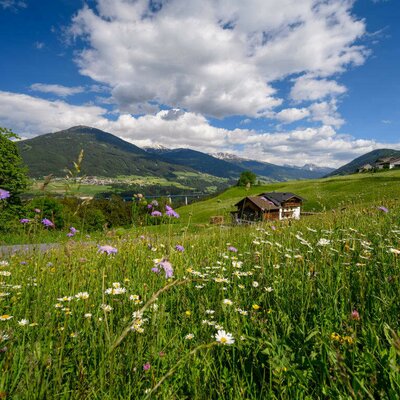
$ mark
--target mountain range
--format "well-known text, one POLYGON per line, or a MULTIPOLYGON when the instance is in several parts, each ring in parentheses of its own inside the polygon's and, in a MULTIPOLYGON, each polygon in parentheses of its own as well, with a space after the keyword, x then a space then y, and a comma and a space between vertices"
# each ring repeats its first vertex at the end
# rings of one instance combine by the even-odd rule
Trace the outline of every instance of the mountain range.
POLYGON ((71 168, 73 161, 77 159, 80 150, 84 149, 84 156, 82 164, 82 173, 89 176, 113 177, 122 176, 144 176, 161 177, 170 180, 176 179, 176 174, 206 174, 231 181, 236 180, 244 170, 251 170, 261 179, 267 181, 283 181, 295 179, 309 179, 322 177, 333 170, 314 166, 295 167, 291 166, 280 166, 270 163, 240 158, 231 154, 221 153, 212 155, 186 148, 170 149, 160 146, 142 149, 111 134, 97 129, 85 126, 77 126, 64 130, 42 135, 29 139, 17 142, 22 157, 28 168, 31 177, 38 178, 51 174, 58 177, 65 177, 65 167, 71 168))

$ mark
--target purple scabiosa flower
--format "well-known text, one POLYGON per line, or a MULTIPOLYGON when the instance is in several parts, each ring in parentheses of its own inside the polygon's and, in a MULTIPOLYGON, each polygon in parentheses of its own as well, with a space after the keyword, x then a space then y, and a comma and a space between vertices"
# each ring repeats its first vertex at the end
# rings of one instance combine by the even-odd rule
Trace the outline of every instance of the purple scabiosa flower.
POLYGON ((79 231, 75 228, 73 227, 72 227, 70 227, 70 233, 75 234, 79 231))
POLYGON ((76 235, 74 233, 70 232, 68 234, 67 232, 67 237, 73 237, 76 235))
POLYGON ((161 217, 162 215, 163 214, 159 211, 156 210, 152 212, 151 215, 151 216, 156 217, 161 217))
POLYGON ((6 199, 10 197, 10 192, 6 190, 2 189, 0 189, 0 200, 6 199))
POLYGON ((184 246, 180 245, 176 245, 175 248, 175 250, 180 252, 184 252, 185 248, 184 250, 184 246))
POLYGON ((166 206, 166 210, 167 210, 165 214, 170 217, 178 218, 180 217, 178 213, 170 207, 168 206, 166 206))
POLYGON ((271 230, 275 231, 276 229, 276 228, 273 224, 271 227, 271 230))
POLYGON ((41 221, 44 226, 47 227, 54 227, 54 223, 48 219, 47 218, 43 218, 45 219, 41 219, 43 220, 41 221))
POLYGON ((143 365, 143 370, 146 371, 150 370, 151 366, 152 365, 148 362, 143 365))
POLYGON ((153 205, 152 204, 148 204, 147 207, 148 209, 152 209, 153 207, 153 205))
POLYGON ((235 252, 235 253, 238 252, 238 249, 232 246, 229 246, 228 249, 228 251, 235 252))
POLYGON ((150 270, 153 272, 158 274, 160 272, 159 268, 155 267, 154 267, 150 270))
POLYGON ((106 253, 108 255, 115 254, 117 253, 117 249, 109 245, 104 245, 102 246, 98 246, 98 252, 104 254, 102 253, 106 253))
POLYGON ((30 222, 30 219, 26 218, 22 218, 21 220, 20 218, 20 223, 22 224, 26 224, 30 222))
POLYGON ((386 207, 382 206, 381 206, 379 207, 377 208, 385 213, 388 213, 389 211, 386 207))
POLYGON ((156 265, 159 267, 163 269, 165 273, 165 278, 167 279, 173 277, 173 269, 172 264, 168 261, 164 259, 156 265))

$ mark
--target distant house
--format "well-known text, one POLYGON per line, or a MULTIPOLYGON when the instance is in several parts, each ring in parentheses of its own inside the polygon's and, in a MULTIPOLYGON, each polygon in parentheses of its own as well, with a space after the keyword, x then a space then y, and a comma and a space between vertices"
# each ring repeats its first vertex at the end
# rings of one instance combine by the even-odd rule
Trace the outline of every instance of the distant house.
POLYGON ((269 192, 265 193, 262 193, 257 196, 247 196, 236 204, 237 210, 231 213, 235 221, 248 221, 252 222, 259 221, 296 219, 300 219, 301 206, 304 199, 299 196, 292 193, 280 192, 269 192))
POLYGON ((387 158, 378 159, 375 165, 376 168, 379 169, 388 169, 399 168, 400 166, 400 158, 394 157, 385 157, 387 158))
POLYGON ((358 167, 358 171, 359 173, 371 171, 375 168, 370 164, 369 163, 364 165, 359 168, 358 167))

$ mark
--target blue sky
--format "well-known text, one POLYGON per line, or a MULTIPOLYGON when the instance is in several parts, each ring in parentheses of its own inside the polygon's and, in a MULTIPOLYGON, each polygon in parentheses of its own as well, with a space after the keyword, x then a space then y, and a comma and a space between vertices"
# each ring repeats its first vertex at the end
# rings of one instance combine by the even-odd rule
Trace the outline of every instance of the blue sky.
POLYGON ((0 49, 4 61, 0 66, 0 125, 11 128, 23 137, 31 137, 81 124, 98 127, 141 146, 159 143, 169 147, 189 147, 208 152, 227 152, 280 164, 296 164, 315 163, 320 165, 337 166, 371 150, 383 147, 400 148, 400 25, 400 3, 395 0, 329 0, 249 0, 245 3, 239 0, 94 0, 85 2, 69 0, 0 0, 0 49))

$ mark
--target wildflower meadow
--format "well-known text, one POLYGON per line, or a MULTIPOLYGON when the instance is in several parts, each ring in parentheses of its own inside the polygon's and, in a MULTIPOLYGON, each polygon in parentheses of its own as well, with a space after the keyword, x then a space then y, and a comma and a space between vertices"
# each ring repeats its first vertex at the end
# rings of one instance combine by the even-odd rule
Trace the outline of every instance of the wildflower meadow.
POLYGON ((245 227, 208 227, 191 234, 188 230, 169 230, 163 234, 153 227, 127 231, 123 235, 101 236, 96 243, 77 240, 72 234, 66 243, 45 252, 19 253, 3 256, 0 263, 0 398, 33 399, 378 399, 394 399, 400 397, 400 305, 399 301, 400 265, 400 206, 394 200, 383 208, 376 205, 349 207, 343 211, 305 218, 292 224, 278 223, 245 227))

